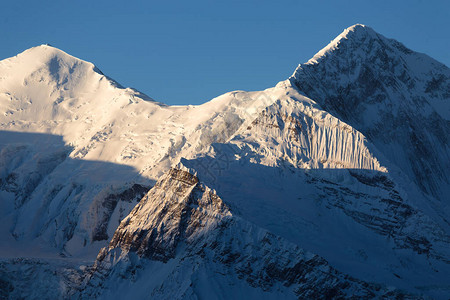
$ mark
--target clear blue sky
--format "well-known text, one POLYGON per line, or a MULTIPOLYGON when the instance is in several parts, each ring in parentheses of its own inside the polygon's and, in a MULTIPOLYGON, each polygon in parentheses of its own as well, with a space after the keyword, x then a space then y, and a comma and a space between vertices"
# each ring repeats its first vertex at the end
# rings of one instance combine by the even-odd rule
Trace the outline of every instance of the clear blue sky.
POLYGON ((203 103, 223 93, 234 90, 258 90, 270 87, 290 76, 298 64, 306 61, 347 27, 357 23, 366 24, 385 36, 397 39, 411 49, 425 53, 450 66, 450 0, 407 0, 303 1, 284 0, 280 1, 132 1, 77 0, 73 1, 41 1, 3 0, 0 6, 0 59, 13 56, 33 46, 48 43, 82 59, 93 62, 106 74, 125 86, 131 86, 162 102, 169 104, 198 104, 203 103))

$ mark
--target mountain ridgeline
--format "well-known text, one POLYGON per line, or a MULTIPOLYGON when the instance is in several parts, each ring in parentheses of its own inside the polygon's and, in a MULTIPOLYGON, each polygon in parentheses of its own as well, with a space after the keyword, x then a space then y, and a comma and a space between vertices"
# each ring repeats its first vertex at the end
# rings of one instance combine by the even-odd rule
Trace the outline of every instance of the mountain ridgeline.
POLYGON ((0 219, 3 224, 0 241, 0 298, 53 298, 244 299, 424 298, 447 299, 450 295, 450 74, 449 68, 427 56, 413 51, 359 23, 348 28, 306 63, 299 65, 291 77, 264 91, 227 93, 199 106, 168 106, 108 78, 95 66, 47 45, 39 46, 0 62, 0 219))

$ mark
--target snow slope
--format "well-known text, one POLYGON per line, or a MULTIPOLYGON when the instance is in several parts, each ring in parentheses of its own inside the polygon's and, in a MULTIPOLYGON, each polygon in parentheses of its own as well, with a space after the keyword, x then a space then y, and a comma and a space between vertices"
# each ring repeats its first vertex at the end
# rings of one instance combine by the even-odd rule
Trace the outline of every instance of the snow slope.
MULTIPOLYGON (((10 233, 17 240, 33 241, 36 237, 67 255, 80 255, 86 251, 83 245, 93 245, 93 250, 86 254, 92 257, 111 235, 122 219, 155 181, 181 156, 187 157, 213 142, 226 140, 252 111, 266 104, 261 100, 238 101, 229 93, 200 106, 171 107, 158 103, 131 89, 126 89, 105 76, 92 64, 78 59, 50 46, 44 45, 28 50, 12 58, 0 62, 0 105, 4 113, 0 117, 2 175, 0 185, 4 195, 15 209, 6 216, 10 233), (111 200, 121 194, 130 192, 136 194, 131 199, 111 200), (41 159, 52 163, 36 165, 41 159), (133 189, 133 184, 139 184, 138 188, 133 189), (71 221, 54 221, 59 219, 71 221)), ((6 246, 5 252, 10 252, 11 245, 6 246)))

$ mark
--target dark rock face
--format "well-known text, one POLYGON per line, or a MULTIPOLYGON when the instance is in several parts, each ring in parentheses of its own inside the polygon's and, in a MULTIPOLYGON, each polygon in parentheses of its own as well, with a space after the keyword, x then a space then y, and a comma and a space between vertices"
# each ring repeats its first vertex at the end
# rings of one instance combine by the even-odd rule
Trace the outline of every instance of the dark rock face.
POLYGON ((82 278, 82 271, 71 267, 62 262, 59 264, 40 261, 39 259, 31 259, 17 258, 19 259, 4 260, 0 261, 0 299, 39 299, 43 298, 50 299, 60 299, 63 297, 69 299, 73 294, 82 278))
POLYGON ((112 215, 119 201, 123 201, 131 203, 135 202, 141 199, 148 191, 150 187, 143 186, 139 184, 133 184, 131 187, 122 192, 118 194, 111 194, 107 196, 101 204, 105 209, 101 218, 96 227, 93 231, 92 241, 98 241, 110 239, 107 233, 107 228, 112 215))
MULTIPOLYGON (((115 248, 120 247, 122 250, 136 252, 139 256, 155 260, 166 262, 175 256, 175 251, 179 241, 196 228, 188 229, 189 226, 201 226, 202 220, 196 216, 197 212, 191 209, 189 205, 198 200, 193 199, 193 195, 205 192, 198 186, 198 178, 195 176, 185 171, 177 169, 171 169, 168 173, 166 179, 158 182, 155 186, 141 201, 121 224, 114 235, 110 243, 109 248, 115 248), (169 201, 158 201, 157 198, 167 194, 169 201)), ((215 195, 211 193, 205 195, 208 202, 205 204, 216 204, 215 195)), ((196 202, 195 204, 202 208, 203 202, 196 202)))

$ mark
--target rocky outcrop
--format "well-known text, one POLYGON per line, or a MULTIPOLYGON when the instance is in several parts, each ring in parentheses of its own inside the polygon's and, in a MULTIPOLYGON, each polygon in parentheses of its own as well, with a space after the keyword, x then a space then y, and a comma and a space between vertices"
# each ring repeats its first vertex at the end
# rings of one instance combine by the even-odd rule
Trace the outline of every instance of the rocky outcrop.
MULTIPOLYGON (((152 279, 141 277, 142 269, 149 268, 158 262, 162 262, 161 269, 167 269, 155 288, 147 291, 153 297, 179 299, 188 295, 195 296, 199 283, 193 280, 202 269, 199 265, 212 269, 221 269, 223 273, 212 280, 220 281, 223 289, 220 296, 227 298, 227 280, 243 281, 246 288, 241 290, 243 296, 251 289, 257 289, 261 294, 275 292, 290 298, 308 299, 352 298, 376 298, 382 296, 406 296, 406 294, 374 284, 366 283, 339 272, 333 268, 323 259, 234 215, 215 192, 200 183, 197 177, 183 170, 171 169, 150 191, 123 221, 117 230, 109 246, 101 251, 82 295, 101 297, 104 287, 115 289, 108 284, 120 284, 121 279, 136 282, 152 279), (169 280, 173 276, 178 279, 181 268, 185 277, 192 278, 189 286, 180 286, 169 280)), ((132 295, 133 288, 140 289, 137 282, 128 294, 132 295)))
MULTIPOLYGON (((92 241, 110 240, 109 238, 107 230, 113 214, 117 207, 118 203, 125 202, 133 205, 143 197, 147 193, 150 188, 139 184, 133 184, 131 187, 122 192, 115 194, 110 194, 100 202, 101 207, 104 209, 100 219, 98 221, 93 231, 92 241)), ((120 213, 118 221, 120 222, 125 216, 124 214, 128 213, 128 210, 124 210, 123 207, 120 213)))
POLYGON ((83 271, 71 264, 65 262, 52 260, 48 261, 44 260, 34 259, 16 258, 18 259, 0 260, 0 299, 53 299, 70 298, 74 293, 81 281, 83 276, 83 271))

